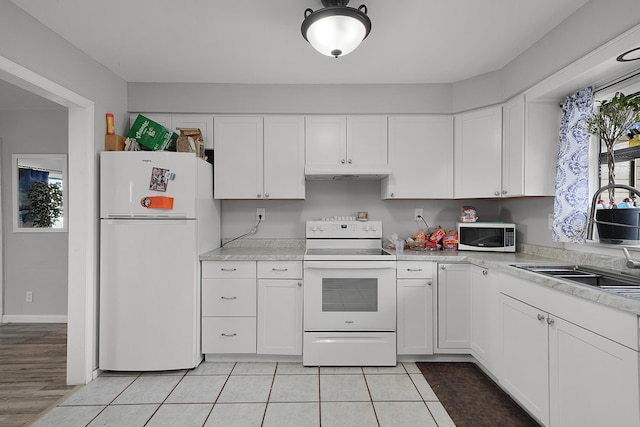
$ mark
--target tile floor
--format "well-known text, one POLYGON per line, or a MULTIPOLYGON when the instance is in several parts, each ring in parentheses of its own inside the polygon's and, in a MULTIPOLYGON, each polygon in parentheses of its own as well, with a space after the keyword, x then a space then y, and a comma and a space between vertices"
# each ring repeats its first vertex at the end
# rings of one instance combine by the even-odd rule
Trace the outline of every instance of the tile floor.
POLYGON ((39 427, 48 426, 149 426, 264 427, 349 426, 451 427, 455 426, 415 364, 406 363, 387 368, 361 367, 320 368, 304 367, 299 363, 239 363, 205 362, 193 370, 156 373, 128 374, 106 372, 61 402, 31 425, 39 427))

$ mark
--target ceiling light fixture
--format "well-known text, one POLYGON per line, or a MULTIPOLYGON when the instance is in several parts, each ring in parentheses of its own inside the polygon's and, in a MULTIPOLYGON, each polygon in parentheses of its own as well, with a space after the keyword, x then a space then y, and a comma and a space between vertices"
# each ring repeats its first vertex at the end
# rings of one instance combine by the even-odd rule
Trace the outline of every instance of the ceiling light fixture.
POLYGON ((303 36, 316 50, 325 55, 337 58, 354 51, 368 35, 371 29, 371 22, 367 14, 367 8, 364 4, 358 8, 346 7, 350 0, 321 0, 325 8, 314 11, 309 8, 305 10, 301 31, 303 36))
POLYGON ((619 55, 616 59, 619 62, 628 62, 638 60, 640 60, 640 47, 639 47, 632 49, 625 52, 619 55))

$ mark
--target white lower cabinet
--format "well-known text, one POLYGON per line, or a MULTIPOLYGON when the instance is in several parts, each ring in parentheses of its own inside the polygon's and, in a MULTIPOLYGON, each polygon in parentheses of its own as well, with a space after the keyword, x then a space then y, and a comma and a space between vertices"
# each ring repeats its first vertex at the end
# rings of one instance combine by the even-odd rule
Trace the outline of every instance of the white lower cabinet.
POLYGON ((450 353, 469 353, 471 334, 470 310, 471 298, 470 264, 438 264, 437 303, 438 316, 437 335, 437 349, 450 353))
POLYGON ((496 375, 500 367, 499 355, 500 351, 500 337, 499 332, 501 319, 499 315, 499 290, 492 271, 482 267, 470 265, 470 343, 471 353, 483 366, 491 371, 496 375))
POLYGON ((303 287, 301 262, 295 261, 287 262, 273 261, 258 261, 257 340, 257 354, 302 355, 302 323, 303 287))
POLYGON ((397 354, 404 355, 416 355, 433 354, 433 309, 434 269, 436 264, 431 262, 421 262, 397 261, 397 354))
POLYGON ((506 295, 501 295, 503 322, 503 370, 500 381, 505 389, 545 426, 559 427, 590 426, 640 426, 639 352, 550 313, 506 295))
POLYGON ((204 261, 202 267, 202 353, 256 353, 256 263, 247 261, 204 261))

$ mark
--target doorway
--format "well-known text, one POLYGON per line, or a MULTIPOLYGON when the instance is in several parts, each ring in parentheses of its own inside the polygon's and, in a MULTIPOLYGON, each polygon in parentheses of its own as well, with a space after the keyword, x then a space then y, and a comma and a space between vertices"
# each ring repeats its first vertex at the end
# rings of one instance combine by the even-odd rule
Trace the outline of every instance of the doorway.
POLYGON ((68 108, 68 176, 69 182, 68 279, 67 348, 67 384, 85 384, 92 380, 94 367, 96 363, 96 338, 97 244, 96 197, 86 197, 96 193, 94 132, 95 110, 93 102, 5 58, 0 55, 0 79, 68 108))

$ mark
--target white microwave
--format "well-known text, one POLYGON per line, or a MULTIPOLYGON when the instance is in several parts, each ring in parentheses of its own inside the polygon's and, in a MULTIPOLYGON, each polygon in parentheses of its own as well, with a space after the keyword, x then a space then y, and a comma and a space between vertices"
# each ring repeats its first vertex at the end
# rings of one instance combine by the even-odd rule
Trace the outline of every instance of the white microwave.
POLYGON ((495 222, 472 222, 467 223, 457 223, 458 239, 458 250, 481 251, 506 252, 516 252, 516 229, 515 224, 511 223, 495 222))

